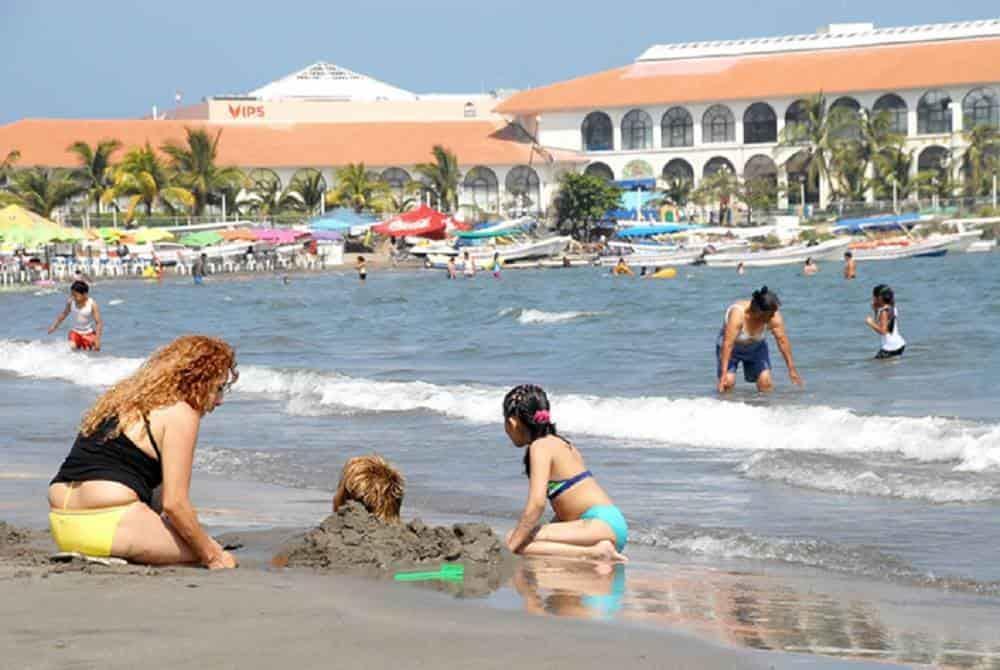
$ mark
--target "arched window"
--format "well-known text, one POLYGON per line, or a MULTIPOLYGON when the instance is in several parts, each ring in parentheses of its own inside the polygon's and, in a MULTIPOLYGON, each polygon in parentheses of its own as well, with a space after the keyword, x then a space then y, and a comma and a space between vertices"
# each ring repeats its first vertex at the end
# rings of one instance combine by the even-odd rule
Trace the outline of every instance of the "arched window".
POLYGON ((940 146, 929 146, 920 152, 918 159, 918 172, 936 172, 943 178, 947 176, 950 158, 950 153, 947 148, 940 146))
POLYGON ((499 198, 497 177, 493 170, 484 166, 476 166, 469 170, 462 181, 464 201, 474 205, 482 210, 490 212, 497 211, 499 198))
POLYGON ((622 139, 622 146, 624 150, 639 150, 652 148, 652 120, 649 114, 642 110, 634 109, 627 113, 623 118, 621 123, 622 139))
POLYGON ((808 111, 806 100, 797 100, 788 107, 785 114, 785 135, 792 141, 805 143, 808 139, 808 135, 810 131, 811 123, 808 111))
POLYGON ((918 134, 939 134, 952 132, 952 122, 951 99, 949 95, 942 91, 929 91, 920 98, 918 105, 918 134))
POLYGON ((744 170, 744 179, 748 180, 757 179, 773 179, 776 183, 777 177, 777 167, 772 158, 766 155, 759 154, 750 158, 745 165, 744 170))
POLYGON ((835 122, 835 129, 834 136, 841 139, 854 140, 860 140, 862 132, 861 123, 861 105, 857 100, 851 97, 841 97, 834 101, 830 107, 829 113, 835 122))
POLYGON ((705 113, 703 117, 702 139, 704 143, 722 143, 735 141, 735 122, 734 117, 730 109, 723 105, 712 105, 705 113))
POLYGON ((664 114, 661 120, 661 147, 680 147, 693 146, 693 121, 690 113, 684 107, 673 107, 664 114))
POLYGON ((666 163, 662 171, 663 179, 668 182, 675 180, 682 181, 686 181, 693 184, 694 180, 694 169, 686 160, 679 158, 675 158, 666 163))
POLYGON ((801 205, 803 192, 804 192, 806 204, 817 204, 819 200, 819 186, 818 173, 810 175, 809 170, 811 159, 810 155, 805 151, 800 151, 789 158, 785 165, 787 174, 788 198, 789 205, 801 205))
POLYGON ((540 211, 540 181, 536 172, 531 166, 520 165, 511 169, 507 174, 505 180, 505 190, 514 203, 512 209, 518 211, 540 211))
POLYGON ((391 167, 384 170, 380 176, 381 180, 387 184, 392 190, 398 194, 402 193, 406 186, 412 180, 409 174, 406 170, 396 167, 391 167))
POLYGON ((587 115, 582 124, 581 129, 583 151, 607 151, 613 149, 613 129, 610 117, 604 112, 595 111, 587 115))
POLYGON ((614 181, 615 178, 613 170, 606 164, 601 162, 596 162, 588 165, 584 170, 584 174, 600 177, 606 181, 614 181))
POLYGON ((709 160, 705 165, 703 169, 703 177, 709 177, 719 172, 724 171, 735 175, 735 170, 733 164, 727 159, 720 156, 716 156, 709 160))
POLYGON ((743 119, 744 127, 744 143, 749 144, 777 142, 777 124, 775 112, 768 103, 759 102, 753 104, 745 111, 743 119))
POLYGON ((908 134, 907 106, 904 100, 899 96, 895 94, 887 94, 880 97, 873 105, 873 111, 877 113, 885 113, 889 120, 891 132, 897 134, 904 135, 908 134))
POLYGON ((968 130, 980 125, 1000 126, 1000 105, 997 94, 994 90, 986 88, 978 88, 969 92, 965 97, 962 104, 963 108, 964 127, 968 130))

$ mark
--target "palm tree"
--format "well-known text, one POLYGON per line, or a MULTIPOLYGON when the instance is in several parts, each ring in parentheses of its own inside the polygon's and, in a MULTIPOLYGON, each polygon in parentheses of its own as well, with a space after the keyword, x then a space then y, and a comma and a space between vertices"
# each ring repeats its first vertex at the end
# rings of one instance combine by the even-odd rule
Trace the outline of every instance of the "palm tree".
POLYGON ((323 201, 327 190, 326 180, 319 170, 309 168, 298 171, 293 177, 284 196, 280 197, 278 201, 279 206, 289 197, 298 199, 301 204, 301 208, 310 214, 315 213, 323 201))
POLYGON ((1000 131, 996 126, 985 124, 980 124, 963 133, 965 139, 968 144, 963 160, 963 170, 965 178, 964 188, 967 195, 974 196, 986 195, 991 189, 993 171, 997 168, 996 164, 1000 155, 1000 131))
POLYGON ((336 172, 337 184, 335 189, 327 195, 327 203, 334 206, 341 206, 350 207, 359 212, 366 209, 373 209, 384 208, 388 206, 388 201, 392 194, 389 185, 381 179, 378 174, 367 169, 363 163, 347 165, 336 172))
POLYGON ((88 200, 95 204, 97 214, 101 213, 101 199, 105 193, 113 184, 111 157, 123 144, 117 139, 108 139, 100 141, 94 148, 82 141, 75 142, 68 147, 68 151, 77 155, 82 167, 75 171, 75 176, 84 186, 88 193, 88 200))
POLYGON ((6 185, 9 176, 13 171, 13 166, 20 158, 20 152, 15 149, 9 151, 4 159, 0 163, 0 187, 6 185))
POLYGON ((169 171, 147 141, 144 147, 138 147, 128 152, 113 172, 114 178, 112 187, 103 194, 102 201, 107 204, 123 197, 128 197, 126 220, 133 220, 137 205, 144 205, 147 215, 151 214, 154 204, 159 204, 168 211, 172 211, 179 205, 186 207, 193 207, 195 203, 195 196, 188 189, 170 184, 169 171))
POLYGON ((49 218, 53 210, 66 204, 86 190, 74 177, 71 171, 59 169, 36 168, 21 170, 12 174, 7 188, 10 194, 5 200, 18 204, 44 217, 49 218))
MULTIPOLYGON (((845 121, 843 114, 829 113, 824 96, 821 92, 802 101, 806 118, 805 122, 788 124, 783 128, 778 144, 779 148, 797 148, 796 156, 803 154, 805 168, 807 177, 810 182, 830 181, 830 163, 834 145, 842 125, 845 121)), ((852 123, 857 120, 850 114, 852 123)))
POLYGON ((830 158, 830 164, 831 184, 834 197, 847 202, 859 202, 864 201, 867 190, 871 184, 867 176, 867 170, 869 163, 867 142, 854 140, 833 143, 830 158))
POLYGON ((875 176, 872 185, 877 199, 884 200, 891 198, 893 191, 892 185, 895 181, 897 197, 904 198, 910 195, 915 186, 910 176, 910 171, 914 155, 912 151, 906 151, 900 146, 889 146, 874 154, 872 158, 874 165, 875 176))
POLYGON ((204 129, 186 128, 186 145, 182 146, 171 141, 164 143, 159 149, 171 159, 172 181, 177 185, 187 190, 194 198, 193 213, 200 216, 212 196, 235 183, 241 183, 243 175, 236 167, 220 167, 215 164, 219 142, 222 131, 218 131, 213 140, 204 129))
POLYGON ((434 145, 432 153, 435 162, 427 163, 421 163, 415 166, 416 171, 423 177, 425 189, 434 195, 442 210, 446 212, 452 212, 457 206, 457 196, 460 173, 457 156, 441 145, 434 145))

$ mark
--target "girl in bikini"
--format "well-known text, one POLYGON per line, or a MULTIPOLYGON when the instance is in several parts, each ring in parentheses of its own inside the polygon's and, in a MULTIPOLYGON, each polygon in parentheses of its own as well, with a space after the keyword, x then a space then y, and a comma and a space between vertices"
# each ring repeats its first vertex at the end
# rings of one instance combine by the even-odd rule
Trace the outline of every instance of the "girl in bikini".
POLYGON ((621 553, 627 541, 628 527, 624 517, 586 467, 582 456, 575 446, 558 434, 550 413, 549 401, 543 389, 533 385, 520 385, 508 392, 503 401, 505 431, 515 446, 525 448, 524 463, 526 474, 529 478, 529 496, 517 526, 506 536, 507 545, 512 552, 525 555, 544 555, 597 560, 627 561, 621 553), (547 502, 551 503, 556 519, 553 523, 538 526, 547 502))

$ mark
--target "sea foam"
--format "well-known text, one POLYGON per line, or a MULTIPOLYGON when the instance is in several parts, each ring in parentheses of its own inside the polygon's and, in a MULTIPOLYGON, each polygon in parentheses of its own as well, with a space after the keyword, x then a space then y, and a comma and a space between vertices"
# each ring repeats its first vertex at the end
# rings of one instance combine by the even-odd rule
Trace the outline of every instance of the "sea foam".
MULTIPOLYGON (((1000 470, 1000 425, 978 423, 943 417, 868 416, 846 409, 823 406, 760 406, 713 398, 619 397, 553 393, 553 415, 561 430, 576 434, 627 440, 630 447, 664 448, 672 445, 712 449, 754 452, 784 451, 852 455, 874 454, 895 455, 917 462, 946 464, 954 471, 976 472, 1000 470)), ((245 366, 234 391, 287 399, 286 411, 292 414, 329 415, 360 413, 428 412, 478 424, 499 424, 504 388, 472 385, 441 385, 420 381, 376 381, 328 372, 245 366)), ((71 354, 65 344, 0 340, 0 370, 26 377, 56 379, 93 387, 108 386, 136 369, 142 359, 71 354)))

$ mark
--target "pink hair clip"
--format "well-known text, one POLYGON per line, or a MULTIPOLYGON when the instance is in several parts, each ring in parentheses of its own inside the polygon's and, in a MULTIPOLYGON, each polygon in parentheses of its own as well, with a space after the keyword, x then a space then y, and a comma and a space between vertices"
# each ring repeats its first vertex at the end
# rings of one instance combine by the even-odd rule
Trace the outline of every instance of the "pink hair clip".
POLYGON ((537 410, 533 416, 534 423, 539 424, 545 424, 550 423, 550 419, 551 419, 549 411, 545 410, 537 410))

